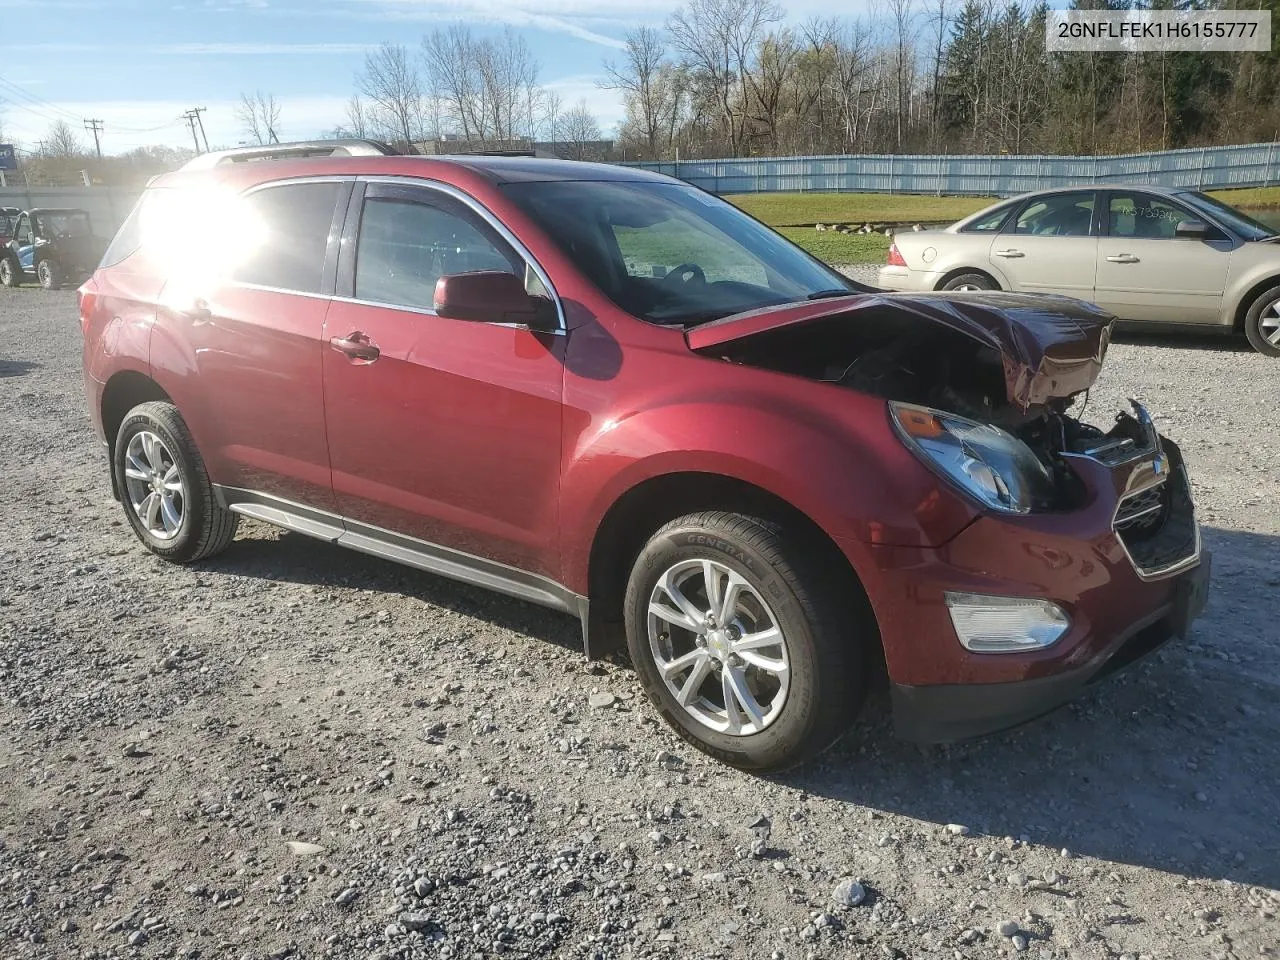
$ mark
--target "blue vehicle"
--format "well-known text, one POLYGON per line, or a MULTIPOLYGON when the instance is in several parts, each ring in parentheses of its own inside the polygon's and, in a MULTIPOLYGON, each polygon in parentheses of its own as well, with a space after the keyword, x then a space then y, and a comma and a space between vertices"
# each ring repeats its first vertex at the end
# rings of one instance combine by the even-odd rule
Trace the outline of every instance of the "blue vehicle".
POLYGON ((0 250, 0 283, 11 288, 33 280, 45 289, 55 289, 68 282, 79 282, 91 274, 101 257, 106 243, 94 235, 88 211, 76 208, 39 208, 20 213, 12 230, 11 240, 0 250))

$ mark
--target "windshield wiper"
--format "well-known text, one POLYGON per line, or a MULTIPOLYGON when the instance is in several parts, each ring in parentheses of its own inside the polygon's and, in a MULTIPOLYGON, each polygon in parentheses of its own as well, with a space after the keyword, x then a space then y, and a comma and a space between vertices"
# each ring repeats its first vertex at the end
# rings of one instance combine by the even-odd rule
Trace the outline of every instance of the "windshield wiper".
POLYGON ((848 289, 840 289, 834 288, 832 289, 820 290, 807 295, 805 299, 811 301, 830 298, 855 295, 863 291, 848 289))

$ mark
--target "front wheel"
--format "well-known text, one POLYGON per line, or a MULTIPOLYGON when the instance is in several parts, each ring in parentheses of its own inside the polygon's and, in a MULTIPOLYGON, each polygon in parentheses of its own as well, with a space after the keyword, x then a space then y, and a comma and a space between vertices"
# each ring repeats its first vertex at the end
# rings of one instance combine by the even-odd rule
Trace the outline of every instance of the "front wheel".
POLYGON ((1280 285, 1269 289, 1260 295, 1254 302, 1245 317, 1244 329, 1251 346, 1261 354, 1271 357, 1280 357, 1280 285))
POLYGON ((624 602, 629 653, 650 698, 680 735, 706 753, 738 768, 760 771, 788 768, 819 754, 846 730, 863 702, 868 649, 877 641, 870 613, 850 598, 851 590, 818 561, 809 541, 767 521, 734 513, 708 512, 682 517, 661 528, 644 547, 633 568, 624 602))
POLYGON ((57 262, 51 259, 44 259, 37 265, 37 278, 40 286, 46 290, 57 289, 62 283, 62 274, 57 262))

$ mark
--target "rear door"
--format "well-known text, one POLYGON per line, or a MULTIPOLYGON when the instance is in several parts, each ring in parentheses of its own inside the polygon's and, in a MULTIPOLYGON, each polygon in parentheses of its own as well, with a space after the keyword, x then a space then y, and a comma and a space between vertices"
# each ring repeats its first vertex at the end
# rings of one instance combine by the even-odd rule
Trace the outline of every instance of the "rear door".
MULTIPOLYGON (((151 342, 152 364, 165 366, 176 398, 217 483, 243 491, 232 495, 240 501, 278 498, 332 512, 333 502, 322 396, 322 335, 332 287, 341 220, 353 181, 339 178, 312 178, 268 184, 245 193, 235 205, 235 227, 217 243, 237 245, 224 275, 192 285, 171 281, 163 292, 159 318, 151 342)), ((210 249, 209 256, 222 256, 226 251, 210 249)))
POLYGON ((484 216, 449 188, 410 182, 369 182, 354 200, 344 239, 337 297, 327 317, 324 359, 324 390, 335 495, 349 532, 346 542, 384 553, 391 533, 413 539, 394 541, 395 546, 424 553, 442 547, 552 578, 558 575, 557 531, 564 331, 538 332, 505 323, 449 319, 434 314, 434 289, 441 275, 497 269, 524 277, 529 292, 547 293, 523 253, 484 216))
POLYGON ((1093 300, 1097 247, 1095 220, 1096 193, 1092 191, 1073 191, 1046 195, 1028 200, 994 239, 990 249, 990 261, 993 267, 1007 278, 1012 290, 1064 295, 1086 300, 1093 300))
POLYGON ((1140 191, 1107 191, 1103 238, 1099 241, 1096 290, 1096 303, 1122 319, 1184 323, 1215 324, 1220 321, 1223 295, 1229 271, 1233 245, 1226 235, 1213 226, 1206 240, 1177 238, 1176 227, 1181 221, 1202 219, 1198 214, 1168 198, 1140 191))

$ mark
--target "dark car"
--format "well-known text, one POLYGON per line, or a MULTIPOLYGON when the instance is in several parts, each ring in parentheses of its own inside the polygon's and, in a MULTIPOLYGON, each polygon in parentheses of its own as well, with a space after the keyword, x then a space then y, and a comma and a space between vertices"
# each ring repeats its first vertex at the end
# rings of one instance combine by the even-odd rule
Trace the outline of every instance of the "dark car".
POLYGON ((0 253, 0 284, 13 287, 30 280, 37 281, 44 289, 55 289, 65 283, 78 283, 92 273, 103 251, 104 242, 93 234, 91 220, 87 211, 75 208, 37 208, 18 214, 11 238, 0 253))
POLYGON ((13 237, 17 221, 21 212, 19 208, 11 207, 0 207, 0 247, 6 246, 13 237))
POLYGON ((587 656, 598 657, 624 645, 658 711, 695 746, 744 769, 780 768, 816 754, 848 727, 883 665, 899 732, 922 741, 953 740, 1000 729, 1042 714, 1186 630, 1202 606, 1209 574, 1180 451, 1137 405, 1105 432, 1070 416, 1070 404, 1094 383, 1109 344, 1111 316, 1070 298, 1004 293, 884 294, 851 282, 731 205, 676 180, 616 166, 502 157, 401 158, 360 142, 209 155, 153 184, 80 294, 87 397, 128 522, 147 549, 174 562, 199 561, 227 548, 243 515, 570 613, 580 619, 587 656))

